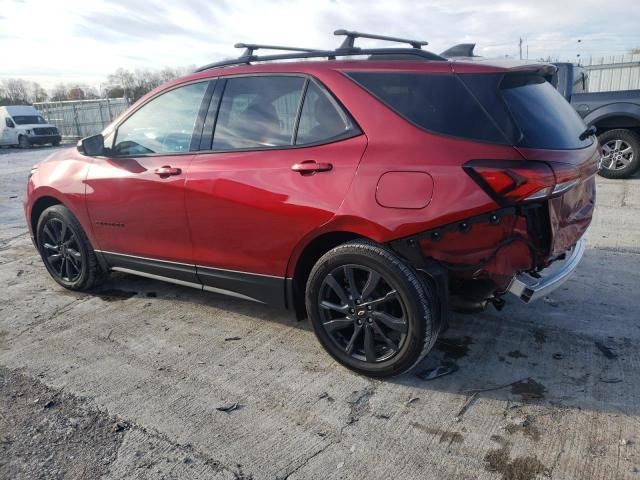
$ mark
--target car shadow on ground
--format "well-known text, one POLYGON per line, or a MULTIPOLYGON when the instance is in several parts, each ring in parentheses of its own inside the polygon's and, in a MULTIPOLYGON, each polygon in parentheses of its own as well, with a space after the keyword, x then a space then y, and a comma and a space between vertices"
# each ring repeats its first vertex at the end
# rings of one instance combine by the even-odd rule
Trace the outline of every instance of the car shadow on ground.
MULTIPOLYGON (((489 307, 484 313, 469 315, 453 314, 447 331, 443 332, 431 352, 412 373, 384 381, 422 390, 426 393, 435 390, 457 394, 478 395, 487 398, 546 404, 561 407, 603 411, 633 415, 640 413, 640 359, 637 347, 640 336, 640 324, 631 286, 640 283, 640 275, 634 268, 640 265, 640 256, 633 254, 616 255, 592 250, 575 276, 565 286, 542 301, 532 305, 524 305, 512 298, 502 312, 489 307), (440 365, 455 365, 457 372, 427 382, 418 374, 440 365), (637 273, 624 272, 627 281, 624 285, 614 282, 620 274, 620 262, 637 273)), ((119 273, 114 275, 101 289, 91 294, 111 302, 138 296, 199 305, 253 318, 272 321, 313 334, 308 320, 298 322, 291 313, 241 300, 119 273)))

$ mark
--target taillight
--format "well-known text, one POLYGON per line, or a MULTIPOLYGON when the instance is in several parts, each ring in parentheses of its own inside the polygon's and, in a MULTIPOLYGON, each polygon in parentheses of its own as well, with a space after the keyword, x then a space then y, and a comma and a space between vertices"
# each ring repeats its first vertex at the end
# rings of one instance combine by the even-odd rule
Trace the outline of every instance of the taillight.
POLYGON ((566 169, 559 166, 558 172, 545 162, 539 161, 513 160, 471 160, 464 165, 464 170, 491 196, 500 204, 512 205, 518 203, 545 199, 565 192, 574 186, 579 180, 577 171, 568 165, 566 169))

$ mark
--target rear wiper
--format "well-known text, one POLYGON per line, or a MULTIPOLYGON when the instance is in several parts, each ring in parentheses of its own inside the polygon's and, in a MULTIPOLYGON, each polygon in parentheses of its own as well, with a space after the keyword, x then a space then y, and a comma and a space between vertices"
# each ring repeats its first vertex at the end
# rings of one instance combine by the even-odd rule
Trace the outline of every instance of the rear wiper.
POLYGON ((584 140, 589 137, 596 134, 597 130, 595 126, 591 125, 593 126, 590 126, 584 131, 579 135, 579 140, 584 140))

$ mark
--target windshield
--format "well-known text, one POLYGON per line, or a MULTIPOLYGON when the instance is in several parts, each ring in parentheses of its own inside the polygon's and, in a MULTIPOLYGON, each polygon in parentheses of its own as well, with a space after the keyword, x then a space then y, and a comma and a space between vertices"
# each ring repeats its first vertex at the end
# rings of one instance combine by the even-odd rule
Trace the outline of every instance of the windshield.
POLYGON ((14 116, 12 117, 15 123, 19 125, 38 124, 45 124, 47 123, 43 117, 38 115, 25 115, 21 116, 14 116))

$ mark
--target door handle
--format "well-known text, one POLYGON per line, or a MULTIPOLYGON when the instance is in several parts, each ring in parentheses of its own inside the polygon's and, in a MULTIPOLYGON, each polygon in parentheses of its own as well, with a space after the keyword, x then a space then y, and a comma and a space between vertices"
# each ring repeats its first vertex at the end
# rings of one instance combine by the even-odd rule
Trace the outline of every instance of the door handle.
POLYGON ((171 176, 180 175, 182 172, 180 168, 173 167, 165 165, 156 169, 155 169, 154 173, 162 177, 166 177, 171 176))
POLYGON ((333 166, 331 163, 318 163, 313 160, 307 160, 302 162, 292 165, 291 170, 299 173, 302 175, 310 175, 319 172, 329 171, 332 170, 333 166))

